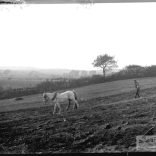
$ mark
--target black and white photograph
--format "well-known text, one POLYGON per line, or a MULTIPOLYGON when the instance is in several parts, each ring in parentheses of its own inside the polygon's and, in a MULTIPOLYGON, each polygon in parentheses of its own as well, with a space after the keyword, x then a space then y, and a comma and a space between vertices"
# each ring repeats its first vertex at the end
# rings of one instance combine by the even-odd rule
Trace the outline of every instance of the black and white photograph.
POLYGON ((125 153, 156 152, 156 1, 140 0, 68 0, 0 0, 0 154, 36 154, 99 153, 125 153))

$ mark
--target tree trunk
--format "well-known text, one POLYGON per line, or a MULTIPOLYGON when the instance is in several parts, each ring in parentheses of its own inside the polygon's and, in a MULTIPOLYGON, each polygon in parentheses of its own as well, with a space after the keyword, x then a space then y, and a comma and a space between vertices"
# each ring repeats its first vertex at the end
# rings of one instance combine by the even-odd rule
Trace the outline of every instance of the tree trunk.
POLYGON ((103 74, 105 80, 106 75, 105 68, 103 68, 103 74))

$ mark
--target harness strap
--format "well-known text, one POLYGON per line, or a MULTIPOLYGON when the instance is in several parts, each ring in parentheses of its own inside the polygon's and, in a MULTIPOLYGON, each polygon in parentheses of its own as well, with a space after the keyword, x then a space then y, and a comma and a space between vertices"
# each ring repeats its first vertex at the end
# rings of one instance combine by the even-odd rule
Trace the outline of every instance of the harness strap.
POLYGON ((56 98, 57 94, 57 92, 55 92, 53 97, 52 100, 54 100, 56 98))
POLYGON ((75 91, 75 90, 73 90, 74 96, 77 101, 78 99, 77 95, 75 91))
POLYGON ((43 97, 46 99, 47 97, 47 95, 45 93, 43 97))

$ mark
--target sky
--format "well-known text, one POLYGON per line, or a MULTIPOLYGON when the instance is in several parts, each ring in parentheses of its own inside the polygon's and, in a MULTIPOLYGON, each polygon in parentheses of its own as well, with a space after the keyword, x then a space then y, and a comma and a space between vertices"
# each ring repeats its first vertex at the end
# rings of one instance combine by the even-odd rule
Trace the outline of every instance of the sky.
POLYGON ((32 5, 28 4, 20 5, 8 5, 0 6, 0 66, 32 67, 46 69, 55 68, 89 70, 99 69, 93 67, 92 63, 97 56, 103 54, 114 56, 118 63, 118 68, 122 68, 131 64, 135 64, 145 66, 156 64, 156 3, 107 3, 105 4, 90 4, 86 5, 80 4, 52 4, 32 5))

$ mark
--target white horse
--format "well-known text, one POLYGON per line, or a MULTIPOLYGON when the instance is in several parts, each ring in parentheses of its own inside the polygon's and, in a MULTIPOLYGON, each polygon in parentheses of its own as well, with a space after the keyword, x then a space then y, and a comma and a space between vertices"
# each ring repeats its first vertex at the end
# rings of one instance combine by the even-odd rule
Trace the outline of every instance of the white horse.
POLYGON ((55 92, 51 93, 45 93, 44 91, 43 96, 43 100, 46 105, 47 101, 51 101, 55 103, 54 105, 54 109, 53 114, 55 114, 57 106, 59 109, 59 115, 61 112, 61 108, 60 103, 63 102, 67 101, 69 102, 67 107, 66 110, 68 110, 72 101, 74 103, 74 105, 73 109, 77 109, 79 106, 79 104, 77 100, 78 100, 76 92, 74 90, 72 91, 66 91, 62 93, 55 92))

